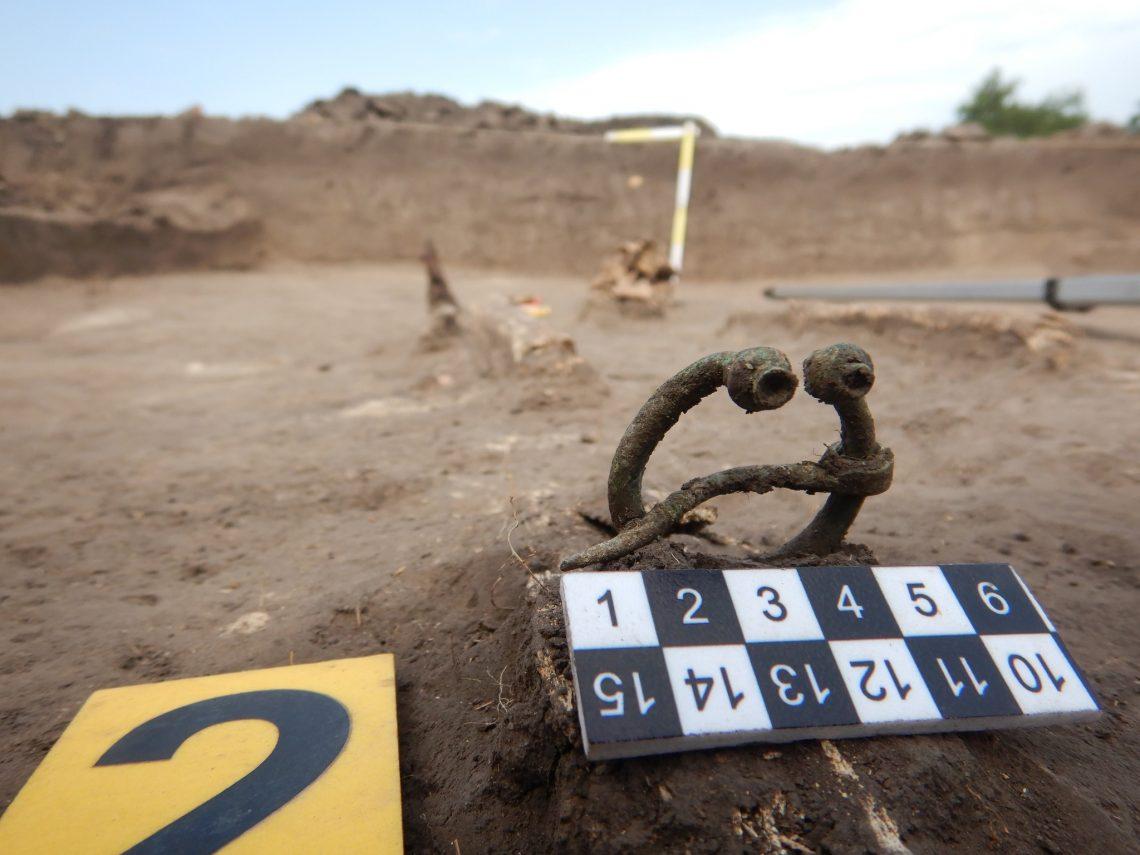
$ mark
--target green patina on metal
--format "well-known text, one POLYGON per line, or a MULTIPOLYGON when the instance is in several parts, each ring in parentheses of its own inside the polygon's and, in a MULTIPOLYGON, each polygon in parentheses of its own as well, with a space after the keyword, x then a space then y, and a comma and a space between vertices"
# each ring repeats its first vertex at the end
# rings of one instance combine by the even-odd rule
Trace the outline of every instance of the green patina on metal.
POLYGON ((735 353, 725 352, 707 355, 670 378, 650 398, 630 423, 617 448, 610 469, 608 496, 611 518, 619 532, 614 538, 564 559, 562 570, 615 560, 683 528, 683 515, 716 496, 739 492, 766 493, 778 488, 830 493, 823 507, 801 532, 768 557, 779 557, 804 554, 824 555, 837 550, 867 497, 887 491, 893 475, 893 453, 876 442, 873 418, 864 398, 875 382, 872 358, 857 345, 842 343, 815 351, 803 363, 805 391, 821 402, 836 407, 842 436, 815 462, 737 467, 693 479, 647 511, 642 498, 642 479, 648 460, 659 443, 682 415, 723 385, 734 402, 748 413, 780 408, 791 399, 799 382, 786 356, 774 348, 756 347, 735 353))

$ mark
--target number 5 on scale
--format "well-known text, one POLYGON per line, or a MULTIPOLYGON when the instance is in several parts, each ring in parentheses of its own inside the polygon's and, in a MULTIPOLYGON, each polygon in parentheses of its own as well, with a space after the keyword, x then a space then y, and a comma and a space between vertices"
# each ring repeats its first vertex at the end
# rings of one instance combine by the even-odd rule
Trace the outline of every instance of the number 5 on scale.
POLYGON ((914 604, 914 610, 920 615, 924 617, 935 617, 939 612, 938 606, 931 596, 921 591, 926 587, 924 582, 911 582, 906 585, 908 595, 910 599, 914 604))

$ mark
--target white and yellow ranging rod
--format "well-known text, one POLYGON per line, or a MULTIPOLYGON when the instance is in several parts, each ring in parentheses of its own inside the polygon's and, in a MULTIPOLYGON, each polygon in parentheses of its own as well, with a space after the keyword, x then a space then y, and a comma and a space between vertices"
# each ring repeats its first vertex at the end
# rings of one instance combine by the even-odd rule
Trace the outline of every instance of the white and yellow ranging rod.
POLYGON ((688 121, 681 126, 673 126, 616 130, 607 132, 604 137, 608 142, 623 143, 637 143, 680 140, 680 148, 674 214, 669 253, 669 265, 674 271, 675 278, 679 278, 683 262, 688 209, 691 187, 696 138, 699 134, 699 128, 694 122, 688 121))

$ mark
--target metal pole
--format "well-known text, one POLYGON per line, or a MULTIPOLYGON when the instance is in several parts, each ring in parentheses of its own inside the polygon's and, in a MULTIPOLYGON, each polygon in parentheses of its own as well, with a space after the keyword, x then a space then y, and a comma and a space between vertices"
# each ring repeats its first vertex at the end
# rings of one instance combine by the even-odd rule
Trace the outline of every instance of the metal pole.
POLYGON ((816 299, 840 302, 917 300, 922 301, 963 301, 1044 302, 1058 310, 1083 310, 1098 305, 1140 305, 1140 274, 1128 274, 981 282, 881 283, 845 286, 779 286, 766 289, 765 295, 773 299, 816 299))

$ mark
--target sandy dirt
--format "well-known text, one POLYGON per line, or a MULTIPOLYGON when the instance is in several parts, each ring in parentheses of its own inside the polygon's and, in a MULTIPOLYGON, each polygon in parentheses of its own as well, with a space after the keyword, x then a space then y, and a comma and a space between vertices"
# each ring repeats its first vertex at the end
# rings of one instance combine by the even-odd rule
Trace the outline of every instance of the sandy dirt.
MULTIPOLYGON (((579 316, 589 290, 584 280, 448 271, 459 300, 469 306, 502 295, 540 294, 596 373, 481 376, 463 345, 423 353, 418 340, 427 327, 423 273, 413 266, 274 267, 265 270, 38 284, 0 290, 0 682, 0 804, 7 804, 90 692, 103 687, 388 651, 396 653, 406 831, 409 851, 901 851, 1136 851, 1140 831, 1138 694, 1140 346, 1136 312, 1102 309, 1069 321, 1063 361, 1013 335, 949 323, 936 330, 885 319, 798 322, 795 309, 761 300, 762 283, 682 286, 679 305, 662 321, 579 316), (763 344, 783 348, 795 365, 816 346, 844 339, 864 345, 877 363, 871 408, 897 462, 893 489, 869 501, 850 535, 886 564, 1009 560, 1024 574, 1090 678, 1106 712, 1095 724, 1037 730, 758 747, 590 765, 581 757, 572 716, 557 699, 565 655, 556 608, 548 596, 559 557, 601 539, 578 511, 600 508, 612 448, 633 413, 663 378, 707 352, 763 344)), ((814 459, 837 432, 833 413, 801 393, 778 413, 745 416, 720 394, 683 419, 651 461, 646 486, 666 492, 692 476, 732 465, 814 459)), ((819 498, 783 493, 720 499, 716 533, 756 546, 779 541, 807 521, 819 498)), ((645 561, 700 555, 742 556, 746 551, 680 537, 645 561)), ((983 310, 1033 326, 1039 309, 983 310)))

